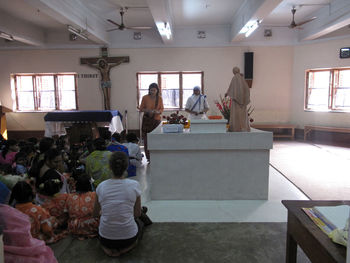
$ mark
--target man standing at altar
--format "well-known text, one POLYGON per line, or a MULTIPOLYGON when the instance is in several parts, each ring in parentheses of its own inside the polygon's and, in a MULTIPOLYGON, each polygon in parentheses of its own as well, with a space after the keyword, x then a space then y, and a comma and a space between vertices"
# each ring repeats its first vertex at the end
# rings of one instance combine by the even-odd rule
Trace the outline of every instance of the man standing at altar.
POLYGON ((250 102, 250 89, 247 83, 243 77, 240 73, 240 69, 237 67, 233 67, 233 73, 234 75, 232 79, 229 87, 226 93, 225 92, 225 97, 229 95, 232 100, 231 106, 230 111, 229 132, 235 132, 250 131, 250 128, 248 115, 247 106, 250 102))
POLYGON ((189 113, 189 118, 190 120, 197 119, 208 119, 206 115, 206 113, 209 109, 209 105, 207 101, 206 96, 201 94, 201 91, 199 86, 195 86, 193 89, 193 95, 188 98, 186 103, 185 110, 185 111, 189 113))

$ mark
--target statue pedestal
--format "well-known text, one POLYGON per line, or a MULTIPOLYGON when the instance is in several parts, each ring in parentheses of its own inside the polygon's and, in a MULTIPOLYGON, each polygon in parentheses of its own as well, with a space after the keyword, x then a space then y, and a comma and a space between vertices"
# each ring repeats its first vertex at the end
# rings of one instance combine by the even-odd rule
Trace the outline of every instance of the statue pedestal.
POLYGON ((161 125, 148 135, 148 146, 151 156, 150 170, 151 174, 151 200, 268 200, 269 152, 272 147, 272 133, 254 129, 250 132, 227 132, 197 133, 191 132, 162 134, 161 125))

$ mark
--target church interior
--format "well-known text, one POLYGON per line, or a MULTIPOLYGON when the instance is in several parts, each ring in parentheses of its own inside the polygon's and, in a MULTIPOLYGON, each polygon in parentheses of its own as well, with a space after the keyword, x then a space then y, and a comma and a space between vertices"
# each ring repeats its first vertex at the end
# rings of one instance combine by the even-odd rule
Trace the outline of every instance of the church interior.
MULTIPOLYGON (((77 240, 70 236, 50 246, 58 262, 284 262, 290 255, 286 247, 294 244, 287 236, 289 211, 281 200, 315 201, 350 200, 347 167, 349 161, 350 117, 350 2, 346 0, 102 0, 58 0, 0 0, 0 76, 1 133, 5 138, 23 140, 31 137, 44 138, 48 128, 45 119, 49 111, 35 99, 33 105, 20 98, 19 77, 54 75, 58 84, 59 74, 74 76, 74 90, 70 95, 75 104, 72 110, 85 111, 116 110, 122 117, 117 125, 116 131, 133 132, 140 136, 142 115, 139 109, 142 92, 140 75, 201 72, 201 90, 207 97, 209 107, 208 116, 222 116, 216 102, 226 93, 231 80, 233 67, 238 67, 250 82, 250 100, 253 110, 251 127, 273 133, 273 146, 269 149, 267 198, 263 200, 211 200, 195 199, 189 200, 152 200, 152 171, 156 166, 143 158, 142 165, 133 179, 138 181, 142 189, 141 200, 154 224, 146 228, 141 242, 134 250, 120 257, 112 258, 104 254, 96 239, 77 240), (102 58, 113 66, 106 76, 97 67, 102 58), (100 86, 105 79, 111 86, 107 107, 104 91, 100 86), (330 74, 318 82, 310 79, 325 73, 330 74), (247 62, 246 54, 253 54, 253 58, 247 62), (324 96, 317 100, 315 95, 324 96)), ((307 249, 298 238, 297 262, 317 262, 317 246, 307 249)), ((176 107, 165 107, 164 114, 169 115, 177 110, 186 116, 181 98, 176 107)), ((344 260, 346 249, 335 244, 336 256, 344 260)), ((59 110, 55 101, 52 112, 61 112, 66 104, 62 99, 59 110)), ((191 169, 186 169, 182 172, 191 177, 191 169)), ((192 162, 193 168, 204 164, 192 162)))

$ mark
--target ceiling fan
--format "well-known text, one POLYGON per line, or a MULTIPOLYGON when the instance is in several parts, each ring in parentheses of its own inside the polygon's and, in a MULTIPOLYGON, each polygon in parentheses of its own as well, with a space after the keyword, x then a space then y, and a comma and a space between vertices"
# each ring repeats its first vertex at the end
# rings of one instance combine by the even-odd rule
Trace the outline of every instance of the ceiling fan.
POLYGON ((122 30, 122 31, 127 29, 138 30, 147 30, 152 28, 153 27, 145 26, 135 26, 131 27, 125 26, 123 19, 124 19, 124 15, 126 12, 128 8, 129 7, 120 8, 120 13, 119 11, 121 18, 121 23, 119 24, 110 19, 107 19, 107 21, 118 27, 111 29, 107 30, 107 32, 110 32, 116 30, 122 30))
POLYGON ((296 11, 297 11, 295 7, 293 7, 291 11, 292 13, 292 21, 290 25, 288 27, 292 29, 295 28, 300 28, 300 26, 301 26, 316 19, 316 17, 313 17, 304 21, 297 23, 295 21, 295 15, 296 11))
POLYGON ((298 23, 295 22, 295 15, 297 10, 294 5, 292 9, 291 8, 292 16, 292 20, 290 24, 288 25, 265 25, 265 27, 287 27, 291 29, 302 29, 302 27, 301 26, 316 19, 316 17, 313 17, 311 18, 298 23))

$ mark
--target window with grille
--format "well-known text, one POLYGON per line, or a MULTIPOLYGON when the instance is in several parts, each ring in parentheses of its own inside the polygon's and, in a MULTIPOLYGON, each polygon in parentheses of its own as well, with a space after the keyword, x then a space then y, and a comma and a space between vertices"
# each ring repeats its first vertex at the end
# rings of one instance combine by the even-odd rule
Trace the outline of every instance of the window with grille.
POLYGON ((203 86, 203 72, 138 72, 137 75, 138 103, 138 107, 141 103, 142 97, 148 93, 148 88, 151 83, 157 83, 160 89, 161 94, 163 101, 164 109, 180 110, 184 109, 187 100, 193 93, 193 87, 198 86, 201 88, 202 93, 204 93, 203 86))
POLYGON ((12 77, 14 92, 15 92, 16 106, 17 111, 38 111, 69 110, 74 110, 78 109, 77 101, 76 74, 13 74, 12 77))
POLYGON ((306 70, 306 92, 305 109, 309 110, 322 111, 350 111, 350 68, 344 68, 340 69, 333 69, 311 70, 306 70))

